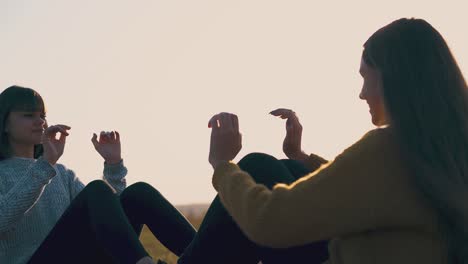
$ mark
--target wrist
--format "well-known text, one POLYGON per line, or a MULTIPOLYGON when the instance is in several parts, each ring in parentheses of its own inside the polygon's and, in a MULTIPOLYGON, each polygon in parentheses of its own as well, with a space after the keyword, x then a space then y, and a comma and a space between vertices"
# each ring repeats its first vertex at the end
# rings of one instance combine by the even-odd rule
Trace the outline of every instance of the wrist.
POLYGON ((122 158, 118 158, 114 159, 105 159, 105 163, 109 165, 114 165, 119 164, 122 160, 122 158))
POLYGON ((43 154, 42 159, 47 162, 52 166, 54 166, 56 163, 58 161, 50 157, 44 155, 43 154))
POLYGON ((303 161, 307 160, 309 156, 303 151, 300 151, 300 152, 288 155, 288 158, 294 160, 303 161))
POLYGON ((210 162, 214 170, 222 164, 224 163, 228 163, 230 161, 226 160, 217 160, 210 162))

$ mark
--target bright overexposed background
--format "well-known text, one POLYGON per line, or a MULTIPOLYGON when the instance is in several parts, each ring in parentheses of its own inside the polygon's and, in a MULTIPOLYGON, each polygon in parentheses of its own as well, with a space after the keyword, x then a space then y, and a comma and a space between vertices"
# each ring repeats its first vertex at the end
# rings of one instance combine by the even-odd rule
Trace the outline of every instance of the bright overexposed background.
POLYGON ((400 17, 424 18, 440 31, 450 46, 464 74, 468 76, 467 1, 368 1, 228 0, 79 0, 0 0, 0 90, 14 84, 30 87, 42 94, 47 106, 49 124, 63 123, 72 126, 65 153, 60 161, 73 170, 86 183, 102 176, 102 160, 94 150, 90 140, 92 133, 104 130, 117 130, 121 133, 123 156, 129 170, 128 183, 144 181, 153 185, 175 204, 201 203, 210 202, 216 194, 211 184, 212 169, 207 161, 210 131, 206 123, 212 115, 222 111, 235 112, 239 117, 245 144, 237 159, 251 152, 266 152, 283 159, 281 148, 285 130, 283 121, 267 114, 277 107, 293 108, 298 114, 304 127, 304 149, 331 159, 373 127, 370 121, 367 104, 358 99, 362 81, 358 73, 362 45, 374 31, 400 17))

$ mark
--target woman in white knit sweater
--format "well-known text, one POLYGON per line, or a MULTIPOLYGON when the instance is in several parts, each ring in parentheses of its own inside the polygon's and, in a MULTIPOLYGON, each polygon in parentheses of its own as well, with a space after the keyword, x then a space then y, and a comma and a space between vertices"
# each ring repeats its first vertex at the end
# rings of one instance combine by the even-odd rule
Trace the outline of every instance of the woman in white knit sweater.
POLYGON ((12 86, 3 91, 0 96, 0 263, 16 264, 33 263, 154 263, 137 238, 145 223, 170 246, 174 243, 189 242, 195 232, 192 226, 185 224, 179 228, 181 236, 176 238, 164 231, 181 221, 187 223, 185 219, 148 184, 138 183, 126 188, 125 178, 127 171, 121 157, 120 137, 118 132, 101 132, 100 136, 93 134, 92 141, 96 150, 104 159, 103 181, 94 181, 86 186, 77 178, 73 172, 57 162, 63 153, 70 127, 65 125, 47 126, 44 103, 40 95, 32 89, 16 86, 12 86), (172 213, 171 223, 164 223, 165 213, 172 213))

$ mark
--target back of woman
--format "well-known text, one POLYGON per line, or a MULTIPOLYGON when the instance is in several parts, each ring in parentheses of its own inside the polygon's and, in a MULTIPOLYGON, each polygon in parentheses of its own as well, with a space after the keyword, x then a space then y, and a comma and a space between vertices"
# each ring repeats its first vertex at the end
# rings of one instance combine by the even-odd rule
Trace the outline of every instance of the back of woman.
MULTIPOLYGON (((365 164, 346 177, 352 178, 349 184, 342 182, 353 189, 355 193, 350 199, 355 199, 354 211, 357 207, 364 207, 369 215, 362 216, 348 217, 348 221, 359 221, 360 228, 358 232, 349 232, 350 228, 330 241, 329 245, 330 259, 329 263, 338 264, 376 263, 383 264, 391 263, 410 264, 417 263, 438 264, 447 263, 447 248, 439 228, 437 212, 414 185, 412 181, 412 174, 410 169, 401 157, 399 144, 391 128, 372 130, 361 140, 342 154, 349 157, 349 163, 359 160, 365 164)), ((343 164, 346 157, 339 157, 334 161, 343 164)), ((342 166, 341 170, 350 170, 344 165, 336 164, 331 166, 342 166)), ((336 195, 343 194, 337 190, 336 195)))
MULTIPOLYGON (((400 147, 399 153, 410 171, 409 182, 425 203, 434 210, 436 217, 435 222, 444 246, 448 251, 448 263, 468 263, 467 204, 468 190, 468 106, 466 82, 448 46, 442 36, 426 21, 418 19, 400 19, 377 31, 364 45, 363 59, 368 66, 377 70, 381 78, 385 110, 389 119, 388 122, 395 132, 395 137, 400 147)), ((410 241, 416 244, 417 240, 410 241)), ((434 252, 426 252, 430 255, 434 252)))

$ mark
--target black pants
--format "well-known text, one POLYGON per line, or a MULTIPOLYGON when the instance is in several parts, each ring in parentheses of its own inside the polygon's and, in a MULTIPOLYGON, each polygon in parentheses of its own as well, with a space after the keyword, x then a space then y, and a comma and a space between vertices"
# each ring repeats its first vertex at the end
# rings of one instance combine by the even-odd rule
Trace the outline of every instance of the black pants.
MULTIPOLYGON (((246 238, 224 208, 218 197, 213 200, 197 233, 193 227, 180 212, 176 209, 153 187, 144 183, 137 183, 125 189, 119 199, 103 181, 93 181, 77 196, 31 259, 29 263, 134 263, 143 257, 148 255, 138 240, 143 224, 146 224, 153 233, 167 248, 180 257, 178 263, 225 263, 257 264, 260 259, 264 264, 285 263, 321 263, 328 258, 327 241, 321 241, 304 246, 285 249, 271 249, 258 246, 246 238)), ((298 162, 290 160, 279 161, 272 157, 264 154, 249 154, 239 162, 239 166, 256 180, 270 188, 277 183, 290 183, 308 173, 307 169, 298 162)))
MULTIPOLYGON (((230 263, 257 264, 260 259, 264 264, 285 263, 321 263, 328 259, 328 241, 321 241, 303 246, 284 249, 273 249, 261 247, 248 240, 238 227, 222 205, 218 196, 217 196, 212 203, 196 235, 179 259, 179 264, 205 263, 223 263, 228 264, 230 263)), ((242 170, 246 171, 254 178, 257 183, 261 183, 271 188, 277 183, 291 183, 310 172, 299 161, 289 160, 278 160, 271 156, 264 154, 254 153, 246 156, 238 163, 242 170)), ((179 251, 186 245, 180 244, 177 250, 179 251)), ((290 226, 285 228, 295 228, 290 226)))
POLYGON ((35 253, 29 262, 33 264, 54 263, 125 263, 134 264, 140 259, 148 255, 139 241, 139 236, 145 223, 158 238, 163 241, 166 247, 176 250, 179 244, 188 244, 193 238, 196 231, 180 213, 158 192, 151 186, 145 183, 136 183, 126 188, 119 197, 113 193, 107 184, 102 181, 93 181, 86 186, 73 201, 35 253), (170 232, 177 229, 177 235, 170 232))

